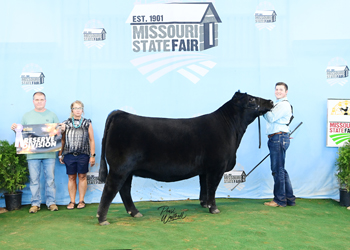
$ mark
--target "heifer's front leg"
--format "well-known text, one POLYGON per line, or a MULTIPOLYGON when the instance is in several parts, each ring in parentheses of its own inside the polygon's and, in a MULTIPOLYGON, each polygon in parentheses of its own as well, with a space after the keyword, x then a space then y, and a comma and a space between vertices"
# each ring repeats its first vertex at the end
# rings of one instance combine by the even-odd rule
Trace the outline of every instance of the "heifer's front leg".
POLYGON ((126 210, 131 216, 136 217, 141 217, 143 216, 137 209, 134 204, 131 196, 131 192, 132 174, 130 174, 130 175, 126 180, 124 184, 120 190, 120 194, 124 204, 126 210))
POLYGON ((200 205, 205 208, 209 207, 208 206, 207 195, 207 176, 205 175, 199 175, 200 185, 200 197, 199 195, 200 205))
POLYGON ((220 213, 220 210, 217 208, 215 198, 215 194, 218 186, 222 178, 223 173, 221 174, 207 174, 207 183, 208 201, 209 212, 215 214, 220 213))
POLYGON ((98 220, 100 225, 106 225, 110 224, 106 219, 107 214, 111 203, 120 189, 124 182, 123 177, 115 174, 113 174, 110 172, 107 178, 102 195, 98 209, 97 214, 98 220))

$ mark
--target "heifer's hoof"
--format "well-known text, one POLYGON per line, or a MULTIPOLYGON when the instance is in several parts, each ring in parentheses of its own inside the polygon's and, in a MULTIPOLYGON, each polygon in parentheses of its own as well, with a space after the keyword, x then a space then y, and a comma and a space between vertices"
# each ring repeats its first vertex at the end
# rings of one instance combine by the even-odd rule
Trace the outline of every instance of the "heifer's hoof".
POLYGON ((102 226, 108 225, 111 224, 107 221, 103 221, 105 222, 100 222, 99 225, 102 226))
POLYGON ((210 209, 210 213, 215 214, 221 213, 220 212, 220 210, 216 208, 215 209, 211 210, 213 209, 210 209))
POLYGON ((134 215, 133 216, 133 217, 138 218, 142 217, 143 215, 139 212, 134 215))
POLYGON ((138 218, 144 216, 138 211, 135 213, 134 213, 130 211, 128 211, 128 215, 129 214, 133 217, 134 217, 138 218))
POLYGON ((208 208, 208 207, 207 203, 201 202, 200 201, 200 205, 204 208, 208 208))

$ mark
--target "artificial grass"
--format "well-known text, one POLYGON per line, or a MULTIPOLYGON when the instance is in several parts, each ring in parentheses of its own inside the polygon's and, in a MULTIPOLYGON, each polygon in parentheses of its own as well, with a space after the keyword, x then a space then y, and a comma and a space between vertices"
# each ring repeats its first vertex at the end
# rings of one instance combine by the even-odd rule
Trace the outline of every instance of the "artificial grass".
POLYGON ((154 202, 139 202, 135 205, 144 216, 140 218, 134 218, 127 214, 122 204, 111 204, 107 218, 111 224, 107 226, 99 226, 96 216, 98 204, 87 204, 85 209, 67 210, 65 206, 59 206, 59 212, 50 212, 43 204, 38 214, 28 214, 29 206, 24 206, 19 210, 0 214, 0 249, 148 249, 350 249, 350 211, 333 200, 321 200, 297 199, 297 205, 293 207, 279 208, 267 207, 262 204, 267 200, 233 199, 216 199, 221 214, 210 214, 207 209, 201 207, 198 200, 154 202), (162 206, 167 206, 179 215, 183 212, 183 218, 165 223, 161 221, 162 217, 158 208, 162 206))

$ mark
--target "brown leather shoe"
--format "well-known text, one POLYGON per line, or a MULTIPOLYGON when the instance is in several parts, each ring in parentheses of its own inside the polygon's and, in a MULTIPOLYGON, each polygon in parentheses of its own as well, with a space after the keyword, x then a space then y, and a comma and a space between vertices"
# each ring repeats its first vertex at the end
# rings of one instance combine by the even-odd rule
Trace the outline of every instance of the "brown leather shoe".
POLYGON ((32 206, 29 211, 29 213, 38 213, 36 212, 40 210, 40 207, 36 206, 32 206))
POLYGON ((49 210, 52 211, 58 211, 58 209, 57 205, 53 204, 49 206, 49 210))
POLYGON ((3 213, 8 212, 8 210, 4 208, 0 207, 0 214, 3 213))
POLYGON ((283 207, 279 205, 275 202, 273 201, 272 201, 268 202, 265 202, 264 205, 274 207, 283 207))

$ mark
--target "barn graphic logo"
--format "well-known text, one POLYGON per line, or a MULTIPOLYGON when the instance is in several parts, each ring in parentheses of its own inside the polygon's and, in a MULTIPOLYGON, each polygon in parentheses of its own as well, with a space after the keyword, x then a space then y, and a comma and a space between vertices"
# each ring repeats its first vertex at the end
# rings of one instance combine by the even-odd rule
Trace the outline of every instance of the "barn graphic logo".
POLYGON ((244 170, 244 168, 241 164, 237 163, 234 169, 228 172, 225 172, 224 175, 224 187, 228 189, 230 191, 237 189, 240 191, 246 186, 244 184, 240 184, 246 181, 246 174, 244 170))
POLYGON ((332 59, 328 64, 326 71, 327 82, 332 86, 336 84, 343 86, 347 83, 348 80, 346 79, 349 75, 349 69, 345 60, 341 58, 337 57, 337 58, 332 59))
POLYGON ((98 172, 88 172, 87 174, 87 178, 88 190, 91 191, 98 190, 102 192, 103 191, 104 183, 98 180, 99 174, 98 172))
POLYGON ((256 11, 254 14, 255 18, 256 27, 260 30, 265 29, 265 28, 271 31, 275 26, 276 18, 277 15, 272 4, 267 2, 262 2, 257 6, 256 11))
POLYGON ((201 52, 218 46, 218 24, 222 22, 216 10, 211 2, 184 2, 180 3, 153 4, 136 4, 130 14, 126 22, 130 24, 131 28, 131 43, 132 51, 138 54, 143 53, 152 53, 132 60, 131 63, 138 69, 141 74, 146 76, 147 80, 152 83, 161 77, 173 71, 177 72, 195 84, 210 71, 217 63, 211 61, 210 56, 201 52))
POLYGON ((41 91, 45 88, 43 87, 44 83, 44 80, 45 76, 43 72, 42 68, 37 65, 32 63, 25 66, 22 70, 22 72, 20 76, 21 80, 22 88, 27 92, 31 90, 37 91, 41 91))
POLYGON ((106 31, 103 27, 103 24, 99 21, 95 20, 91 20, 86 24, 84 29, 83 32, 84 45, 89 48, 96 47, 100 49, 105 45, 106 35, 106 31))

